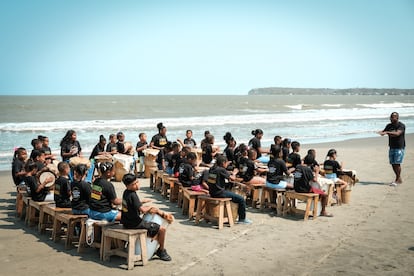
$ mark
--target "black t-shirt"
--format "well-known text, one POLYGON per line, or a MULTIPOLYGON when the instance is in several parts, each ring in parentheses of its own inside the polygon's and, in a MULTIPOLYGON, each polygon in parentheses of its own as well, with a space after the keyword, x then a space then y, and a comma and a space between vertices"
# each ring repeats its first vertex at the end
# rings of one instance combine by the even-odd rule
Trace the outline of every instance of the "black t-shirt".
POLYGON ((118 153, 122 153, 121 154, 125 153, 125 148, 124 143, 118 141, 116 144, 117 149, 118 153))
POLYGON ((192 148, 196 147, 196 143, 194 139, 192 138, 185 138, 183 142, 185 146, 187 146, 191 148, 192 148))
POLYGON ((208 181, 207 181, 209 188, 209 192, 211 196, 212 197, 216 197, 222 194, 222 193, 225 189, 226 183, 226 179, 229 179, 230 175, 230 174, 225 168, 217 166, 213 166, 209 171, 208 176, 208 181))
POLYGON ((110 152, 117 151, 117 144, 115 143, 109 143, 106 148, 106 152, 110 152))
POLYGON ((72 196, 72 200, 71 203, 72 209, 81 210, 85 210, 89 208, 89 204, 91 200, 91 188, 90 184, 84 181, 78 181, 74 180, 71 185, 72 196))
POLYGON ((296 166, 301 164, 301 158, 299 154, 295 152, 293 152, 289 154, 287 158, 287 162, 291 164, 292 166, 292 167, 296 168, 296 166))
POLYGON ((286 163, 289 153, 289 149, 288 147, 284 147, 283 146, 282 151, 283 155, 282 158, 286 163))
POLYGON ((395 125, 391 123, 387 124, 384 130, 385 131, 396 131, 401 130, 402 132, 400 136, 394 137, 389 136, 389 147, 392 149, 401 149, 405 148, 405 126, 403 123, 399 122, 395 125))
POLYGON ((268 170, 266 180, 267 178, 267 182, 274 184, 278 184, 283 178, 283 174, 288 174, 287 168, 285 162, 281 159, 280 158, 276 159, 271 158, 269 162, 268 163, 268 170))
POLYGON ((121 224, 123 224, 125 228, 136 228, 141 223, 142 219, 140 216, 140 212, 139 208, 143 205, 142 204, 136 192, 135 191, 125 190, 123 193, 122 201, 122 205, 121 224))
POLYGON ((245 182, 246 182, 250 181, 254 176, 255 171, 257 168, 255 162, 245 157, 241 157, 239 161, 239 172, 238 176, 244 179, 242 180, 245 182))
POLYGON ((182 163, 179 168, 179 180, 182 184, 185 187, 189 187, 193 185, 199 184, 200 183, 195 183, 194 179, 195 175, 195 173, 194 169, 191 164, 187 163, 182 163))
POLYGON ((116 197, 116 193, 113 184, 105 179, 101 178, 97 178, 93 183, 91 192, 90 201, 89 205, 91 210, 103 213, 111 211, 112 207, 112 202, 116 197))
POLYGON ((303 193, 309 193, 311 189, 310 182, 314 177, 312 170, 309 167, 301 165, 298 165, 295 170, 294 175, 294 189, 296 192, 303 193))
POLYGON ((341 167, 339 163, 335 160, 326 160, 325 162, 324 160, 324 165, 323 165, 325 173, 329 174, 334 173, 338 174, 336 173, 341 170, 341 167))
POLYGON ((253 137, 249 142, 248 144, 249 148, 252 148, 256 150, 257 154, 257 158, 260 158, 262 155, 260 151, 259 152, 259 148, 261 148, 261 143, 260 139, 256 138, 258 137, 253 137))
POLYGON ((181 153, 176 153, 172 155, 172 160, 174 168, 174 173, 178 172, 179 170, 180 165, 184 162, 184 158, 181 157, 181 153))
MULTIPOLYGON (((138 141, 136 147, 136 149, 140 148, 148 144, 149 143, 145 142, 138 141)), ((146 155, 144 153, 143 150, 139 151, 137 150, 138 157, 142 157, 146 155)))
POLYGON ((224 150, 223 152, 226 157, 228 161, 233 162, 235 159, 234 149, 227 146, 224 150))
POLYGON ((168 142, 167 137, 160 134, 157 134, 152 137, 151 142, 155 145, 153 146, 160 147, 164 147, 167 143, 168 142))
POLYGON ((63 144, 61 148, 61 152, 62 160, 65 161, 69 160, 70 158, 78 155, 81 151, 82 150, 79 142, 77 141, 73 141, 75 142, 67 142, 63 144), (73 149, 74 153, 70 156, 63 157, 63 153, 68 153, 72 151, 73 149))
POLYGON ((93 159, 96 156, 105 151, 105 149, 100 145, 102 144, 97 143, 99 144, 96 144, 92 151, 90 156, 89 159, 93 159))
POLYGON ((166 168, 170 168, 171 170, 174 166, 174 163, 172 159, 173 154, 174 153, 170 152, 166 154, 165 153, 164 159, 166 168))
POLYGON ((36 192, 37 188, 38 188, 39 184, 35 176, 26 176, 25 178, 25 182, 27 186, 27 187, 30 191, 30 195, 32 199, 32 200, 40 202, 45 200, 46 196, 48 193, 49 189, 46 187, 45 187, 41 190, 38 192, 36 192))
POLYGON ((15 184, 15 185, 19 185, 23 180, 24 182, 24 176, 16 176, 16 173, 20 172, 23 170, 24 166, 24 162, 16 158, 15 158, 12 164, 12 174, 13 180, 15 184))
POLYGON ((212 154, 213 152, 212 145, 210 144, 205 144, 205 145, 202 150, 202 159, 203 163, 208 164, 210 164, 212 162, 213 158, 212 154))
POLYGON ((69 178, 63 177, 64 176, 60 176, 56 179, 54 187, 54 200, 56 204, 56 207, 63 208, 67 208, 71 207, 70 192, 69 194, 70 188, 70 183, 69 178))

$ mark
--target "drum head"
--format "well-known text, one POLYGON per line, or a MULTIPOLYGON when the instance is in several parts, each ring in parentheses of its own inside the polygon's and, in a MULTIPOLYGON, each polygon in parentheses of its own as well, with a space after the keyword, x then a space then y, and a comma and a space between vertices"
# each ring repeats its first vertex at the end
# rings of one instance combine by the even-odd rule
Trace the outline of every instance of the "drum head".
POLYGON ((40 173, 39 179, 40 183, 43 183, 47 178, 52 177, 53 177, 53 181, 46 184, 45 187, 49 187, 53 185, 54 184, 56 179, 55 175, 51 172, 47 171, 40 173))

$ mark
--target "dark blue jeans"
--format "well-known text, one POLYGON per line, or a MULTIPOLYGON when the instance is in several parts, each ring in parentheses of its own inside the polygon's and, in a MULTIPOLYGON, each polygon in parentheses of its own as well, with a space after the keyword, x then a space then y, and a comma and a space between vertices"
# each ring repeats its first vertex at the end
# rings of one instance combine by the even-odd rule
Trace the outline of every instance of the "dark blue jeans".
POLYGON ((229 198, 233 199, 231 201, 238 204, 238 212, 239 220, 244 220, 246 216, 246 204, 244 198, 241 196, 232 192, 225 190, 219 195, 218 195, 214 197, 225 198, 229 198))

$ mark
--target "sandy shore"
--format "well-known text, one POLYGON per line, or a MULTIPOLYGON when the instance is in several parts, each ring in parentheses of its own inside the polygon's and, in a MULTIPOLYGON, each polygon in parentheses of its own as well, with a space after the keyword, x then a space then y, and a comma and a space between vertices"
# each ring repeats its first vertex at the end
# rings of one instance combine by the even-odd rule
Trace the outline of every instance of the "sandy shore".
MULTIPOLYGON (((338 159, 345 162, 345 168, 356 170, 360 181, 353 189, 350 204, 329 207, 328 211, 334 214, 333 218, 321 217, 304 223, 298 216, 276 217, 271 211, 263 212, 251 208, 247 209, 247 216, 255 222, 251 225, 237 225, 219 230, 204 223, 197 226, 182 215, 180 209, 166 201, 157 193, 149 192, 149 180, 141 180, 140 197, 153 198, 154 204, 175 214, 176 220, 168 229, 166 248, 173 259, 172 263, 153 260, 145 267, 137 266, 131 271, 124 270, 125 260, 114 256, 110 262, 100 262, 98 250, 90 249, 80 256, 75 249, 65 251, 63 242, 55 243, 50 240, 50 234, 39 235, 36 228, 29 228, 14 216, 15 189, 9 172, 0 172, 0 241, 0 265, 2 269, 2 275, 89 275, 93 274, 108 275, 124 273, 146 275, 414 275, 414 204, 413 176, 409 172, 414 172, 414 152, 412 143, 414 135, 406 135, 407 144, 406 155, 403 166, 403 184, 397 187, 388 187, 394 176, 391 167, 388 163, 386 137, 353 140, 334 143, 302 146, 301 155, 304 156, 309 148, 315 148, 318 156, 317 160, 321 162, 329 148, 335 148, 338 153, 338 159)), ((124 189, 122 183, 114 183, 119 197, 124 189)))

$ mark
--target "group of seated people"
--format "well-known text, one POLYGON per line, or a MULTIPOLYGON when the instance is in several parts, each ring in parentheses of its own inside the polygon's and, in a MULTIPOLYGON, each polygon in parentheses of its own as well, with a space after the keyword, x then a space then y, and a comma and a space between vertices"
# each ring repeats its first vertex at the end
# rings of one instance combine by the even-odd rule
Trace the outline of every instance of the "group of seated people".
POLYGON ((245 183, 248 188, 250 184, 261 184, 271 188, 286 189, 293 189, 297 192, 304 193, 316 193, 320 195, 322 205, 321 216, 333 216, 325 211, 328 199, 328 189, 326 185, 337 184, 337 189, 344 190, 348 184, 339 178, 343 165, 336 160, 337 154, 334 149, 329 150, 322 171, 319 163, 315 160, 316 154, 312 148, 303 159, 300 155, 300 143, 289 139, 282 140, 280 136, 276 136, 269 150, 261 149, 260 140, 263 133, 260 129, 252 132, 256 136, 248 144, 241 144, 237 146, 234 138, 229 132, 223 137, 226 143, 226 148, 221 153, 218 147, 214 147, 214 136, 207 132, 205 138, 201 143, 202 156, 201 161, 197 161, 197 156, 191 148, 185 145, 180 150, 180 144, 175 142, 167 142, 165 147, 161 148, 157 161, 160 169, 171 175, 177 176, 184 187, 190 187, 196 191, 203 191, 214 197, 231 197, 233 202, 239 203, 239 223, 252 223, 245 216, 246 203, 243 197, 230 191, 231 183, 235 181, 245 183))
POLYGON ((35 201, 47 201, 54 202, 57 208, 71 208, 73 215, 86 215, 93 220, 104 220, 110 222, 119 221, 126 228, 148 229, 148 237, 156 238, 159 243, 159 247, 155 254, 162 260, 170 262, 171 258, 164 247, 165 241, 166 228, 160 225, 143 220, 141 214, 157 214, 169 222, 173 222, 173 216, 155 207, 142 205, 150 200, 140 200, 136 192, 139 188, 138 178, 132 173, 125 174, 122 180, 126 188, 122 198, 118 198, 111 180, 115 174, 115 168, 112 162, 101 162, 99 166, 100 176, 90 181, 85 181, 89 170, 87 164, 78 164, 71 166, 67 160, 57 163, 57 178, 50 176, 44 179, 40 177, 43 172, 49 170, 45 152, 41 150, 32 150, 32 158, 27 159, 27 150, 23 147, 16 149, 12 166, 12 175, 16 186, 26 189, 29 196, 35 201), (73 173, 72 177, 68 176, 73 173))
MULTIPOLYGON (((223 138, 226 143, 226 148, 222 151, 214 144, 214 136, 206 131, 205 138, 201 143, 201 161, 194 150, 196 146, 191 130, 187 131, 185 141, 169 142, 166 137, 166 129, 161 122, 158 126, 159 133, 152 138, 150 144, 146 143, 146 133, 140 133, 136 149, 138 153, 149 147, 160 150, 157 157, 158 168, 178 178, 184 187, 189 187, 196 191, 202 191, 210 196, 222 198, 227 197, 238 204, 238 223, 251 225, 252 221, 246 218, 246 203, 244 197, 231 191, 231 183, 237 181, 246 184, 263 184, 270 188, 291 189, 303 193, 316 193, 320 195, 322 204, 321 216, 331 216, 325 209, 327 202, 327 194, 320 183, 330 182, 340 184, 339 189, 344 189, 348 184, 337 177, 343 166, 336 159, 337 154, 334 149, 330 150, 323 165, 324 177, 322 175, 319 163, 315 160, 315 150, 309 150, 305 158, 299 157, 300 143, 275 136, 274 142, 268 150, 261 147, 260 140, 264 133, 259 129, 252 131, 253 137, 248 144, 237 145, 235 138, 230 133, 226 133, 223 138)), ((171 260, 164 247, 165 229, 161 226, 155 231, 141 218, 140 214, 150 213, 159 215, 171 222, 173 216, 154 207, 144 206, 145 200, 140 200, 136 192, 139 188, 138 176, 130 173, 125 174, 121 181, 127 186, 122 199, 117 197, 111 180, 115 173, 113 162, 100 162, 99 167, 100 176, 87 182, 88 168, 86 164, 69 165, 67 156, 79 156, 81 149, 73 130, 68 132, 62 142, 62 161, 57 164, 58 179, 49 177, 40 182, 39 175, 55 159, 48 146, 48 138, 43 136, 32 143, 34 148, 28 160, 26 148, 16 148, 12 168, 13 179, 16 185, 24 184, 33 200, 37 201, 54 200, 57 207, 72 208, 73 214, 85 214, 95 220, 120 221, 126 228, 146 228, 154 235, 158 235, 160 247, 156 254, 163 260, 171 260), (123 206, 120 211, 113 206, 123 206), (71 147, 66 146, 65 142, 72 143, 71 147), (70 154, 64 155, 68 148, 70 154), (69 177, 72 171, 74 176, 69 177), (76 150, 72 147, 76 144, 76 150)), ((130 148, 126 149, 123 132, 118 132, 116 139, 112 135, 110 143, 106 146, 106 139, 101 135, 98 143, 91 154, 91 158, 101 154, 126 153, 130 148)))

